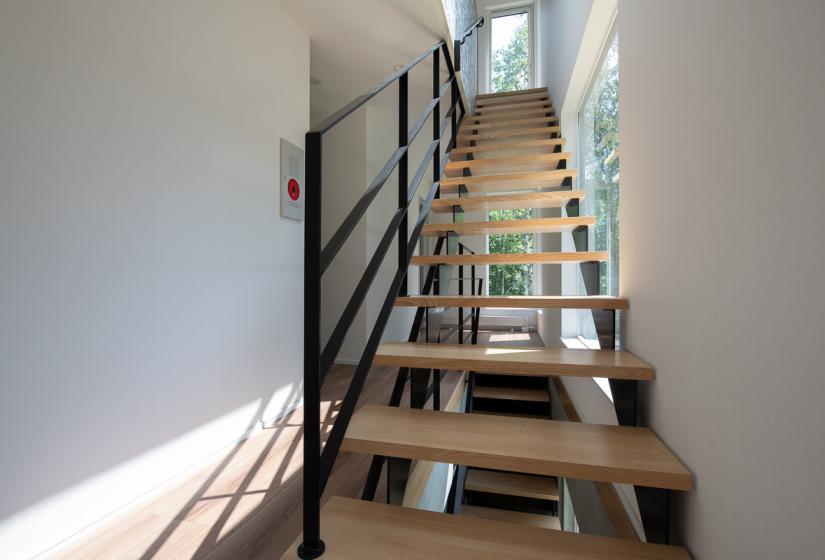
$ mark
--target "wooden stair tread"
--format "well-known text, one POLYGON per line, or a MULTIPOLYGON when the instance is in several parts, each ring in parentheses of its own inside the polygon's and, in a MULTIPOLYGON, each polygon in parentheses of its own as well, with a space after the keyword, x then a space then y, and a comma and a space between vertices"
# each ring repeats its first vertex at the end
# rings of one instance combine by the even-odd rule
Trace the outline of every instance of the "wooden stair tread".
POLYGON ((527 150, 544 150, 552 152, 556 146, 563 146, 566 142, 564 138, 547 138, 543 139, 538 139, 507 141, 503 141, 495 143, 491 143, 475 146, 460 146, 453 148, 450 152, 451 157, 462 154, 472 154, 476 155, 492 152, 502 152, 515 151, 519 153, 523 153, 527 150))
POLYGON ((439 462, 533 474, 560 476, 594 481, 624 483, 673 490, 691 490, 693 483, 692 475, 685 467, 649 429, 623 426, 597 425, 558 421, 446 412, 373 405, 363 405, 352 417, 342 447, 342 451, 439 462))
POLYGON ((627 309, 629 305, 628 299, 610 296, 517 296, 455 295, 415 295, 396 298, 395 305, 399 307, 462 307, 539 309, 627 309))
POLYGON ((555 109, 551 107, 541 106, 533 107, 519 108, 504 112, 485 114, 477 114, 465 117, 468 121, 477 122, 495 122, 503 120, 507 120, 513 118, 522 118, 522 116, 537 116, 548 115, 555 116, 555 109))
POLYGON ((544 91, 538 91, 515 96, 509 96, 485 98, 476 101, 476 107, 481 108, 485 108, 495 106, 497 107, 535 101, 549 100, 548 92, 544 91))
POLYGON ((465 490, 546 500, 558 501, 559 495, 558 483, 555 478, 487 470, 468 469, 464 486, 465 490))
POLYGON ((476 386, 473 390, 473 397, 480 398, 537 402, 541 402, 545 403, 549 402, 549 396, 547 390, 510 387, 480 386, 476 386))
POLYGON ((506 105, 491 105, 484 107, 477 107, 474 116, 485 115, 505 114, 526 109, 539 108, 553 109, 552 102, 548 99, 539 99, 537 100, 529 100, 518 103, 506 105))
POLYGON ((446 264, 460 265, 505 264, 550 264, 592 262, 597 261, 603 262, 608 260, 610 255, 605 251, 579 252, 541 252, 525 253, 475 254, 453 255, 435 255, 413 256, 411 260, 411 266, 446 264))
POLYGON ((547 529, 561 530, 559 518, 554 516, 492 508, 469 505, 462 505, 459 512, 460 515, 515 524, 525 526, 541 527, 547 529))
POLYGON ((533 126, 535 127, 500 130, 486 130, 477 134, 467 133, 459 133, 456 138, 460 142, 510 138, 519 136, 538 135, 548 135, 561 132, 560 126, 533 126))
MULTIPOLYGON (((688 553, 681 548, 628 541, 624 540, 517 525, 466 516, 448 514, 333 496, 323 508, 321 517, 322 537, 326 546, 325 558, 337 560, 382 560, 401 558, 405 560, 500 560, 504 558, 517 558, 521 560, 568 560, 572 557, 582 560, 690 560, 688 553)), ((301 540, 300 536, 283 555, 281 560, 297 560, 297 547, 301 540)))
POLYGON ((442 236, 452 232, 462 235, 487 235, 525 233, 549 233, 568 232, 580 227, 592 226, 597 222, 595 216, 581 216, 577 217, 545 218, 534 218, 514 220, 497 220, 478 222, 455 222, 426 224, 422 229, 422 234, 426 236, 442 236))
POLYGON ((518 90, 513 90, 504 92, 500 92, 481 94, 476 95, 476 100, 481 100, 493 98, 509 97, 542 92, 547 93, 548 91, 547 86, 518 90))
POLYGON ((571 159, 572 155, 568 151, 543 154, 532 154, 507 157, 449 161, 444 168, 447 176, 460 175, 466 168, 474 174, 489 174, 497 172, 518 171, 543 170, 542 168, 549 170, 555 169, 560 161, 571 159))
POLYGON ((587 191, 581 190, 562 190, 564 191, 533 192, 497 195, 491 195, 471 197, 442 198, 433 200, 431 211, 438 213, 452 213, 454 206, 460 206, 467 212, 509 209, 534 208, 555 208, 564 206, 572 200, 582 200, 587 196, 587 191))
POLYGON ((482 415, 493 416, 517 418, 521 418, 541 421, 544 420, 549 420, 549 416, 543 415, 518 412, 488 411, 490 410, 474 410, 471 414, 478 414, 482 415))
POLYGON ((557 169, 542 171, 505 173, 486 175, 475 175, 464 177, 445 177, 441 179, 441 193, 450 194, 458 193, 460 185, 465 185, 468 193, 477 193, 499 191, 515 191, 531 189, 547 188, 560 186, 564 179, 577 177, 577 169, 557 169))
POLYGON ((531 117, 513 117, 510 119, 496 120, 479 123, 466 122, 462 124, 459 130, 459 136, 471 130, 486 130, 510 126, 535 125, 541 125, 541 123, 556 123, 560 120, 555 116, 533 116, 531 117))
POLYGON ((516 346, 498 346, 492 347, 439 343, 385 342, 378 347, 374 363, 378 366, 411 367, 429 369, 466 370, 484 373, 542 377, 551 376, 602 377, 614 379, 651 380, 654 376, 653 367, 628 352, 620 350, 594 350, 516 346))

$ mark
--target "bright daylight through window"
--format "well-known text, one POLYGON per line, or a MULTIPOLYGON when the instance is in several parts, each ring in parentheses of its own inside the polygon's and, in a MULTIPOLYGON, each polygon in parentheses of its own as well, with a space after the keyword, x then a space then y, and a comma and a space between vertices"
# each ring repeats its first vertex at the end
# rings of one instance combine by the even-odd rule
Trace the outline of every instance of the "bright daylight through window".
MULTIPOLYGON (((608 251, 610 256, 609 262, 600 267, 600 294, 618 296, 619 234, 619 78, 618 35, 614 33, 592 79, 579 114, 579 136, 580 172, 579 187, 588 191, 584 206, 584 215, 591 214, 596 216, 597 222, 589 241, 591 250, 608 251)), ((579 335, 589 339, 597 339, 590 312, 580 311, 579 316, 579 335)), ((584 285, 580 282, 579 293, 585 293, 584 285)))
MULTIPOLYGON (((523 9, 519 11, 511 11, 495 16, 491 20, 491 91, 495 93, 529 88, 530 82, 529 13, 523 9)), ((530 295, 533 289, 534 271, 532 265, 490 265, 488 283, 490 295, 530 295)), ((517 253, 533 251, 534 238, 532 234, 489 235, 488 249, 490 253, 517 253)), ((489 212, 489 221, 527 219, 534 217, 531 209, 519 209, 517 210, 499 210, 489 212)))
POLYGON ((527 10, 516 13, 509 13, 505 15, 494 15, 491 19, 491 89, 493 93, 524 89, 529 88, 530 76, 529 18, 527 10))

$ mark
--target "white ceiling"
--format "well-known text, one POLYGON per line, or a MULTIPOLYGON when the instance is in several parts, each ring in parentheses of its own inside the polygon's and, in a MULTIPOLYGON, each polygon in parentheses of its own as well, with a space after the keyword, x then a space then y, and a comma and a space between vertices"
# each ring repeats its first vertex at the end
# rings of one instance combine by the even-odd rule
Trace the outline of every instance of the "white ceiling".
MULTIPOLYGON (((321 82, 311 86, 311 111, 315 118, 328 116, 345 104, 360 95, 392 73, 397 65, 406 65, 441 38, 449 34, 441 0, 282 0, 287 9, 310 36, 311 77, 321 82)), ((422 74, 429 75, 426 71, 420 70, 422 74)))

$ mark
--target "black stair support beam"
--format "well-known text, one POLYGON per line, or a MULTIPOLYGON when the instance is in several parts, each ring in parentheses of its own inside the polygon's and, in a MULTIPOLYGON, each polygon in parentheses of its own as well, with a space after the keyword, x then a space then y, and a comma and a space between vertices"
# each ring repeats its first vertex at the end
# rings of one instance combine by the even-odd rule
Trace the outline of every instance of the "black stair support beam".
POLYGON ((393 457, 389 457, 387 461, 387 503, 393 505, 402 505, 411 468, 412 462, 410 459, 406 459, 393 457))
POLYGON ((671 545, 670 522, 670 491, 657 488, 634 486, 636 496, 641 516, 647 542, 658 544, 671 545))

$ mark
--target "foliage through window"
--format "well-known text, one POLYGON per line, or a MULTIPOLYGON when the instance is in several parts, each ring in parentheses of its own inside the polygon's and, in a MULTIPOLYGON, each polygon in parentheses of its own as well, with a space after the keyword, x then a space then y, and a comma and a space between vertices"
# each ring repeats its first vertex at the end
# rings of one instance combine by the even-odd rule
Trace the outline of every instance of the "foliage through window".
MULTIPOLYGON (((618 35, 613 34, 602 60, 595 73, 579 114, 580 172, 580 187, 589 192, 584 205, 585 213, 596 215, 597 221, 590 240, 590 250, 608 251, 610 255, 609 263, 600 267, 600 294, 618 296, 619 234, 619 78, 618 35)), ((589 312, 580 314, 579 326, 580 334, 588 338, 596 338, 589 312)), ((585 293, 582 285, 579 293, 585 293)))
POLYGON ((527 12, 497 16, 491 18, 491 89, 493 93, 525 89, 529 88, 530 78, 529 33, 529 17, 527 12))
MULTIPOLYGON (((533 265, 490 265, 488 275, 489 295, 531 295, 533 283, 533 265)), ((501 235, 490 235, 488 239, 488 249, 490 254, 533 252, 534 234, 503 234, 501 235)), ((489 221, 526 219, 533 218, 532 209, 517 209, 515 210, 498 210, 489 212, 489 221)))

